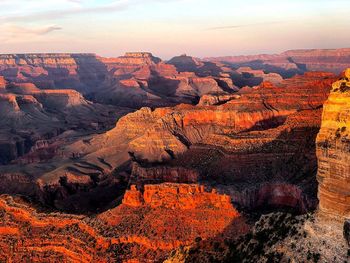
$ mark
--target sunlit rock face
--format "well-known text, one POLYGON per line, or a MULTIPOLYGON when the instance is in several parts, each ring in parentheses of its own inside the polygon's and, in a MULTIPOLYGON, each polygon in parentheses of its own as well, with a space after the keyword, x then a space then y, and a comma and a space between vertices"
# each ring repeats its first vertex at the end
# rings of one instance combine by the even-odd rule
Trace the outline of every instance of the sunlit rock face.
POLYGON ((350 125, 350 68, 345 73, 343 78, 333 84, 333 88, 329 97, 324 106, 321 129, 317 137, 318 176, 319 190, 320 210, 325 213, 334 214, 349 218, 350 214, 350 155, 349 151, 350 139, 349 135, 350 125))
POLYGON ((193 244, 196 239, 203 240, 208 240, 212 238, 241 235, 247 232, 248 227, 244 220, 231 203, 229 197, 215 192, 206 192, 202 186, 181 184, 162 184, 158 185, 146 185, 143 193, 132 186, 125 194, 121 205, 95 216, 88 216, 70 215, 62 213, 45 213, 37 211, 28 203, 19 198, 15 198, 8 196, 0 196, 0 260, 6 262, 10 261, 15 262, 41 262, 45 261, 58 262, 162 262, 172 250, 181 246, 193 244))
POLYGON ((165 183, 158 185, 145 185, 143 195, 133 185, 126 193, 123 200, 123 204, 133 206, 147 205, 153 208, 164 207, 174 209, 198 209, 206 207, 212 207, 218 209, 227 209, 227 212, 237 216, 238 212, 233 207, 229 196, 218 194, 215 189, 211 192, 206 192, 203 186, 192 184, 181 184, 165 183))

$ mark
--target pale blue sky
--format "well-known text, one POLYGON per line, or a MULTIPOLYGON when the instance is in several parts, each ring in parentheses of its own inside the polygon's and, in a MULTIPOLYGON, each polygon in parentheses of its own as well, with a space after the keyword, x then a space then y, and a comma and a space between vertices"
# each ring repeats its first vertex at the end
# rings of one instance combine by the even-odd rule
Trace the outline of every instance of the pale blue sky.
POLYGON ((98 0, 0 0, 0 53, 49 52, 92 52, 107 56, 118 56, 127 51, 150 51, 164 59, 184 52, 198 57, 279 52, 289 49, 312 48, 329 48, 350 47, 350 37, 348 33, 350 22, 348 11, 350 7, 350 0, 245 0, 241 1, 230 0, 98 0))

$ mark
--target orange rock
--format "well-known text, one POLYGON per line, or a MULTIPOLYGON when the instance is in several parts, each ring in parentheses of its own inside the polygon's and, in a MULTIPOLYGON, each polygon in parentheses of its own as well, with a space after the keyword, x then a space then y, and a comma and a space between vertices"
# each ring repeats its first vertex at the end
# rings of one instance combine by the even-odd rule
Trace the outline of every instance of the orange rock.
POLYGON ((238 215, 238 212, 233 207, 229 196, 225 195, 221 195, 214 189, 210 193, 205 191, 203 186, 192 184, 181 184, 165 183, 158 185, 145 185, 143 194, 133 185, 129 191, 124 195, 123 204, 131 206, 140 206, 145 205, 153 208, 162 207, 174 209, 199 209, 205 207, 212 207, 215 209, 225 209, 234 215, 238 215))
POLYGON ((141 193, 137 190, 135 185, 132 185, 130 189, 125 192, 124 197, 122 203, 125 205, 136 207, 142 206, 144 202, 143 198, 141 193))

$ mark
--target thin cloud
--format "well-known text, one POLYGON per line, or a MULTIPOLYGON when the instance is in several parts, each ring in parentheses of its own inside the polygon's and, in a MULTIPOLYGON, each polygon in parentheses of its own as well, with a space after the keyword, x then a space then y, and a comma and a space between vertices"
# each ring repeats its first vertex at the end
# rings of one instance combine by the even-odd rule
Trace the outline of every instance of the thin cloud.
POLYGON ((65 0, 67 1, 81 4, 78 6, 66 8, 63 8, 59 10, 48 10, 36 12, 27 13, 23 14, 14 14, 6 16, 0 16, 0 22, 6 23, 11 22, 22 22, 35 21, 52 20, 70 17, 73 17, 77 15, 85 15, 101 13, 110 13, 123 11, 133 6, 153 2, 170 2, 181 1, 179 0, 151 0, 147 1, 143 0, 121 0, 113 1, 109 3, 101 5, 95 6, 84 6, 82 0, 65 0))
POLYGON ((29 35, 45 35, 54 31, 61 30, 62 28, 58 26, 52 25, 54 26, 47 26, 35 28, 28 28, 20 26, 14 25, 12 25, 7 27, 7 31, 11 34, 16 35, 20 35, 24 34, 29 35))
POLYGON ((17 25, 10 24, 0 25, 0 29, 2 33, 1 37, 1 41, 8 41, 17 39, 21 39, 25 36, 26 37, 36 37, 46 35, 51 33, 62 29, 61 27, 55 25, 51 25, 38 27, 25 27, 17 25))
POLYGON ((287 22, 285 21, 272 21, 270 22, 266 22, 256 23, 248 24, 232 25, 226 26, 214 27, 208 28, 205 30, 219 30, 236 29, 248 27, 262 26, 269 25, 281 24, 287 22))

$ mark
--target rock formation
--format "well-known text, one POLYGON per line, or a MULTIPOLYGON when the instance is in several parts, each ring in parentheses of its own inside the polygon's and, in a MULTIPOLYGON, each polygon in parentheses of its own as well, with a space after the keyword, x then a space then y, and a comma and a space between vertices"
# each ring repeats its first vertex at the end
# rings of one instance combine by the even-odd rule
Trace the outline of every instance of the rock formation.
POLYGON ((313 50, 292 50, 277 54, 270 55, 266 54, 262 55, 240 56, 223 57, 213 58, 206 58, 205 61, 219 62, 232 64, 237 67, 244 66, 252 67, 254 69, 260 69, 267 70, 270 72, 278 73, 285 77, 300 73, 307 71, 326 71, 338 74, 342 72, 346 68, 350 66, 350 49, 317 49, 313 50))
POLYGON ((211 91, 220 92, 234 92, 235 88, 230 78, 218 74, 222 69, 217 69, 215 75, 208 74, 198 75, 195 71, 179 73, 175 66, 165 63, 150 53, 140 52, 130 52, 118 58, 105 58, 90 54, 32 54, 0 55, 0 74, 10 81, 20 83, 32 83, 41 89, 74 89, 80 92, 91 100, 105 104, 111 104, 135 108, 139 108, 143 106, 169 106, 183 102, 188 103, 196 103, 199 97, 211 91))
POLYGON ((191 184, 178 184, 164 183, 166 184, 154 185, 145 185, 143 194, 137 190, 135 185, 131 186, 130 190, 126 191, 123 201, 123 204, 136 207, 144 205, 154 208, 163 207, 171 209, 198 209, 208 207, 227 209, 234 214, 238 215, 237 211, 234 210, 229 196, 217 194, 215 190, 210 193, 206 192, 203 186, 191 184))
POLYGON ((254 70, 249 67, 239 67, 236 72, 242 75, 234 77, 234 79, 236 84, 240 86, 255 86, 261 84, 261 82, 269 82, 275 85, 279 85, 283 80, 282 76, 276 73, 270 73, 266 74, 263 70, 254 70))
MULTIPOLYGON (((215 192, 206 192, 202 186, 190 184, 162 184, 158 185, 145 185, 143 191, 137 190, 134 185, 128 190, 124 196, 122 205, 98 215, 98 219, 104 222, 118 233, 124 233, 125 236, 138 236, 139 241, 146 239, 150 241, 144 243, 145 247, 154 249, 158 249, 159 253, 166 252, 163 256, 168 254, 170 250, 177 248, 181 245, 187 245, 193 243, 197 239, 206 240, 221 234, 222 230, 227 230, 225 235, 239 235, 247 231, 247 226, 243 219, 232 205, 228 196, 222 195, 215 192), (225 227, 230 227, 229 232, 225 227)), ((147 259, 143 254, 142 260, 147 259)), ((141 251, 138 253, 145 253, 141 251)))
MULTIPOLYGON (((2 127, 0 131, 1 136, 0 159, 0 163, 4 164, 44 147, 35 147, 36 141, 44 140, 48 141, 68 130, 84 130, 84 132, 107 129, 115 120, 116 115, 126 111, 115 107, 99 105, 86 100, 80 93, 75 90, 63 89, 65 90, 41 90, 31 83, 16 83, 8 82, 0 93, 1 117, 0 123, 2 127)), ((27 161, 30 162, 30 157, 27 161)))
POLYGON ((154 262, 160 262, 165 259, 171 250, 183 245, 188 245, 194 243, 196 238, 203 240, 210 238, 223 231, 228 225, 233 224, 232 233, 238 235, 247 231, 247 226, 244 221, 233 207, 228 197, 214 193, 206 193, 199 185, 164 185, 145 186, 144 196, 133 187, 125 195, 122 204, 95 217, 70 215, 59 213, 41 213, 19 198, 15 199, 9 196, 0 196, 0 260, 16 262, 25 261, 40 261, 87 262, 107 262, 116 261, 125 262, 133 260, 142 262, 146 260, 154 262))
POLYGON ((350 70, 345 71, 345 77, 334 83, 332 91, 324 106, 321 129, 318 135, 317 141, 318 172, 317 176, 319 184, 319 190, 320 210, 325 213, 334 214, 343 217, 350 218, 350 185, 349 144, 348 131, 350 128, 349 124, 350 104, 350 84, 349 80, 350 76, 350 70))

